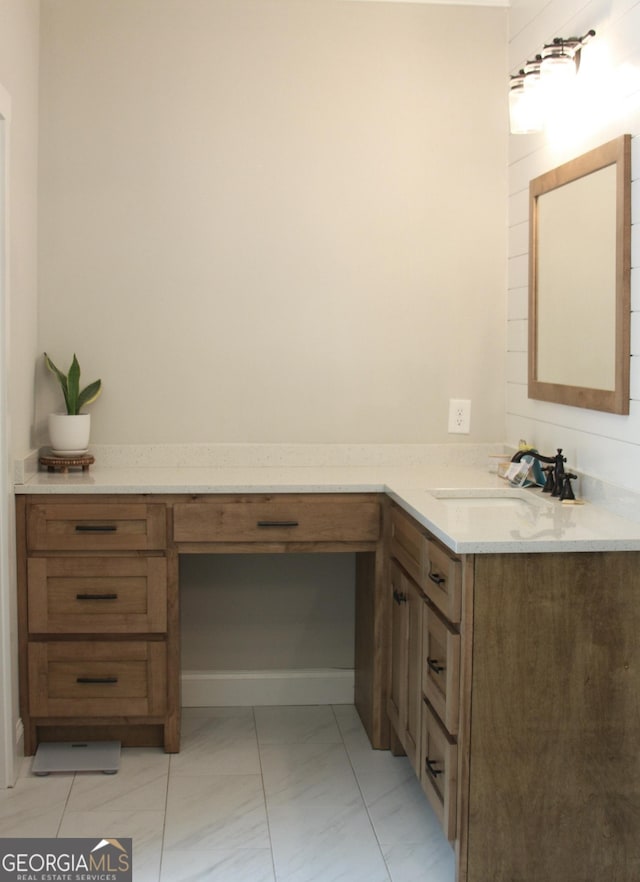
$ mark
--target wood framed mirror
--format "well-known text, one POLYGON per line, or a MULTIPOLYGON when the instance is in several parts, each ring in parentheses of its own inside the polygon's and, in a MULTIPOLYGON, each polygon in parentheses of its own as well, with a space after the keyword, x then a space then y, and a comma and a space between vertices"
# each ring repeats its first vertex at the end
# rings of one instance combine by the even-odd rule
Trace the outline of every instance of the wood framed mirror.
POLYGON ((529 343, 528 392, 529 398, 620 414, 629 414, 631 179, 631 136, 623 135, 532 180, 529 189, 529 343))

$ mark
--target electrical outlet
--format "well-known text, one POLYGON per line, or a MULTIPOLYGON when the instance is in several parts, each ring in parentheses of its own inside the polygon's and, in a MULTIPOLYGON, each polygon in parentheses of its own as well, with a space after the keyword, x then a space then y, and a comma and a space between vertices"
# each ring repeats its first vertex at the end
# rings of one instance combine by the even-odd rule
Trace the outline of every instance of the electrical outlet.
POLYGON ((471 400, 462 399, 450 399, 449 406, 448 433, 455 433, 466 434, 470 433, 471 400))

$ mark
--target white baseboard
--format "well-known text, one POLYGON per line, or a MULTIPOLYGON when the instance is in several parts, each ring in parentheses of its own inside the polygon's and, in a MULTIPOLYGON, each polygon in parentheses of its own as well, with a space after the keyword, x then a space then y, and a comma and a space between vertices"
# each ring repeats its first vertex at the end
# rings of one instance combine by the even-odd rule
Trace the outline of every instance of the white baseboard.
POLYGON ((220 671, 182 671, 182 707, 190 707, 343 704, 354 704, 354 671, 339 669, 307 669, 303 670, 220 671))

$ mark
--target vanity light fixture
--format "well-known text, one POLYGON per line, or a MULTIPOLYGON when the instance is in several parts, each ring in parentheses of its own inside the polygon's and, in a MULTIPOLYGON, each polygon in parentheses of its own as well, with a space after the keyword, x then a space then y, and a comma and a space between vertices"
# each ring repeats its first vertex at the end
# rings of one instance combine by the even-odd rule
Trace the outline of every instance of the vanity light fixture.
POLYGON ((540 76, 540 62, 530 62, 515 75, 511 77, 509 95, 510 130, 514 134, 522 134, 540 131, 543 126, 543 103, 541 99, 540 76))
POLYGON ((510 77, 509 94, 509 106, 510 128, 511 133, 515 134, 526 133, 527 118, 526 111, 526 102, 524 92, 524 72, 522 69, 519 73, 510 77))
POLYGON ((591 29, 583 37, 557 38, 550 44, 546 44, 543 49, 541 67, 541 75, 544 80, 552 78, 554 84, 563 82, 567 80, 573 80, 579 68, 582 46, 595 35, 595 30, 591 29))
POLYGON ((542 130, 549 105, 553 102, 556 106, 566 88, 574 79, 579 68, 581 49, 596 33, 592 28, 583 37, 555 38, 552 43, 545 44, 541 54, 537 54, 533 60, 527 61, 524 67, 515 75, 510 77, 509 96, 510 130, 512 134, 518 134, 538 132, 542 130))

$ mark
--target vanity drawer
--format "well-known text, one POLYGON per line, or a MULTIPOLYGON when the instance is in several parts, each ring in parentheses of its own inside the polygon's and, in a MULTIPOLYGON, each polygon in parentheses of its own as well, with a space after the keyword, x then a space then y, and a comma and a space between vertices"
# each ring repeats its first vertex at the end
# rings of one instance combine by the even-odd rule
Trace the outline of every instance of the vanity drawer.
POLYGON ((461 561, 455 558, 441 545, 430 539, 427 544, 427 558, 423 585, 423 589, 428 598, 447 619, 453 623, 459 623, 461 618, 462 572, 462 566, 461 561))
POLYGON ((422 691, 452 736, 456 736, 458 732, 460 683, 460 635, 433 610, 429 605, 425 603, 423 613, 422 670, 422 691))
POLYGON ((391 514, 391 554, 402 566, 418 585, 422 585, 427 562, 427 537, 419 526, 407 515, 400 510, 393 508, 391 514))
POLYGON ((30 557, 27 562, 28 609, 28 626, 31 633, 63 634, 136 633, 161 633, 166 631, 167 613, 167 565, 164 557, 146 557, 30 557))
POLYGON ((380 505, 374 501, 329 500, 307 496, 293 499, 241 500, 217 503, 195 501, 175 504, 173 508, 173 537, 176 542, 331 542, 377 541, 380 533, 380 505))
POLYGON ((124 503, 61 503, 34 503, 28 507, 27 534, 28 550, 33 551, 92 551, 161 550, 166 547, 166 510, 164 504, 124 503))
POLYGON ((31 715, 37 717, 89 717, 156 716, 164 713, 166 705, 166 643, 151 641, 83 642, 30 642, 28 649, 29 695, 31 715))
POLYGON ((457 744, 447 734, 426 700, 423 704, 423 731, 421 782, 424 791, 449 841, 453 842, 456 838, 457 784, 457 744))

